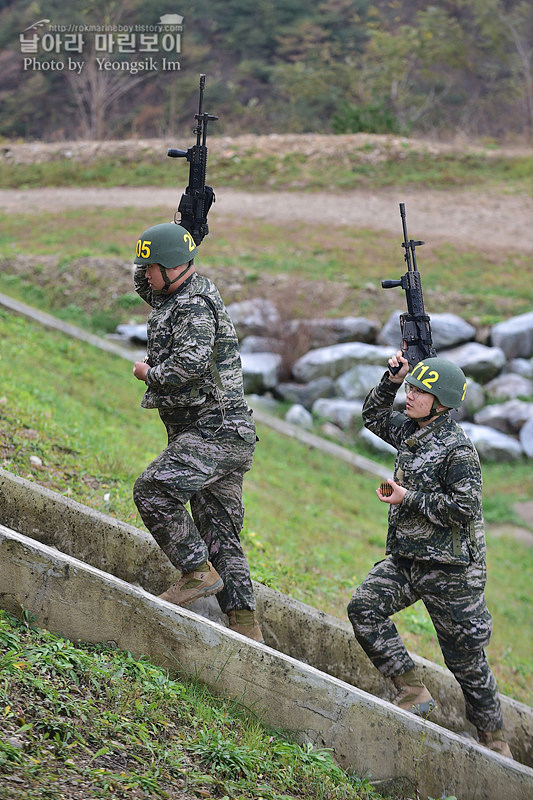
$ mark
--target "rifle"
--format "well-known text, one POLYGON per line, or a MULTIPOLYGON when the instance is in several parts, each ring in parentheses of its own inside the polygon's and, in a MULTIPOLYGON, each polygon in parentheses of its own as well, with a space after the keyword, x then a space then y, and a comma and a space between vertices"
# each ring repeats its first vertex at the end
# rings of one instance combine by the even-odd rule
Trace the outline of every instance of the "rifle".
MULTIPOLYGON (((381 280, 381 286, 386 289, 400 286, 406 292, 407 312, 400 315, 400 326, 402 338, 402 351, 411 368, 424 358, 437 356, 433 346, 430 319, 429 315, 425 313, 421 281, 421 277, 417 267, 415 248, 424 244, 424 241, 408 240, 405 209, 405 203, 399 203, 404 239, 401 246, 405 249, 404 258, 407 264, 407 272, 398 280, 381 280)), ((395 374, 399 371, 400 367, 389 367, 390 373, 395 374)))
POLYGON ((215 199, 215 195, 212 187, 206 185, 207 149, 206 142, 208 121, 218 119, 218 117, 203 111, 203 97, 206 75, 201 73, 200 78, 198 114, 194 114, 198 124, 192 131, 196 136, 196 143, 186 151, 172 148, 167 150, 167 155, 172 158, 185 157, 190 164, 189 173, 189 183, 181 199, 174 217, 175 222, 177 213, 181 214, 180 224, 190 232, 196 244, 200 244, 209 231, 207 216, 210 208, 215 199))

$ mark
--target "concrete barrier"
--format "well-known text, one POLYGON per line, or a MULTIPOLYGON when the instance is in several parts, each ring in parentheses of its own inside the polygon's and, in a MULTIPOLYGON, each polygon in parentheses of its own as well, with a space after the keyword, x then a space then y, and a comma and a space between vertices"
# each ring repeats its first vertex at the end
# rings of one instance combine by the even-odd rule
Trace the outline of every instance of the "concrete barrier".
MULTIPOLYGON (((0 523, 40 542, 157 595, 176 579, 177 573, 149 534, 38 485, 0 469, 0 523)), ((265 586, 255 583, 258 610, 266 643, 277 650, 334 677, 385 700, 391 700, 393 688, 391 682, 381 676, 356 642, 349 623, 310 607, 265 586)), ((413 654, 413 658, 423 671, 425 681, 437 701, 438 709, 432 716, 433 722, 453 732, 474 734, 474 728, 465 720, 463 696, 457 683, 448 670, 413 654)), ((533 709, 510 698, 502 697, 505 731, 516 759, 526 765, 533 766, 533 709)), ((188 607, 195 612, 223 626, 227 622, 213 597, 188 607)))
POLYGON ((382 700, 265 645, 258 644, 188 610, 178 608, 133 585, 0 524, 0 561, 2 565, 0 605, 11 613, 19 615, 22 607, 34 616, 37 624, 76 641, 111 642, 137 656, 143 655, 166 668, 197 677, 222 694, 237 698, 257 714, 265 724, 293 732, 300 741, 331 748, 341 766, 368 776, 383 790, 399 783, 420 798, 455 795, 463 800, 530 800, 533 795, 533 769, 495 754, 433 723, 422 720, 382 700))

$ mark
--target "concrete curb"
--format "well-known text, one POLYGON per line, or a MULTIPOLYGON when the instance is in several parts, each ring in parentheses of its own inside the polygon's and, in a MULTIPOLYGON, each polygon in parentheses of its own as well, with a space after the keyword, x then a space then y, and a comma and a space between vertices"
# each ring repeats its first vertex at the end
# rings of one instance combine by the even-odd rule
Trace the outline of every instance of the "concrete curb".
POLYGON ((304 429, 268 414, 259 409, 253 409, 253 415, 256 421, 261 423, 284 435, 294 438, 312 448, 321 450, 348 463, 357 471, 372 475, 382 480, 386 479, 391 476, 391 469, 355 453, 350 450, 323 438, 304 429))
MULTIPOLYGON (((149 534, 4 470, 0 470, 0 523, 18 532, 105 571, 130 584, 135 584, 156 595, 176 580, 177 573, 149 534)), ((349 623, 321 612, 260 584, 254 583, 259 612, 266 643, 283 653, 376 696, 387 700, 391 698, 392 686, 373 666, 355 640, 349 623)), ((424 672, 424 679, 436 700, 439 707, 432 717, 433 722, 455 732, 475 733, 465 718, 463 697, 458 685, 448 670, 412 654, 414 660, 424 672)), ((533 765, 533 708, 506 697, 502 697, 505 730, 516 759, 527 765, 533 765)), ((214 598, 209 598, 188 608, 221 625, 226 625, 226 616, 222 615, 214 598)))
POLYGON ((301 741, 332 748, 339 763, 384 785, 402 778, 423 798, 454 794, 464 800, 499 800, 503 797, 528 800, 533 793, 533 770, 494 754, 432 723, 420 719, 362 691, 268 647, 246 639, 185 609, 177 608, 124 581, 0 525, 0 556, 3 576, 0 603, 7 611, 19 615, 22 605, 40 625, 76 641, 111 642, 137 656, 144 655, 157 664, 198 677, 220 693, 237 699, 258 714, 265 724, 294 732, 301 741))
MULTIPOLYGON (((60 320, 55 317, 8 296, 0 293, 0 305, 12 312, 38 323, 51 330, 55 330, 71 337, 88 343, 100 349, 133 362, 141 353, 141 351, 130 350, 117 344, 97 336, 69 323, 60 320)), ((143 358, 146 351, 142 351, 143 358)))

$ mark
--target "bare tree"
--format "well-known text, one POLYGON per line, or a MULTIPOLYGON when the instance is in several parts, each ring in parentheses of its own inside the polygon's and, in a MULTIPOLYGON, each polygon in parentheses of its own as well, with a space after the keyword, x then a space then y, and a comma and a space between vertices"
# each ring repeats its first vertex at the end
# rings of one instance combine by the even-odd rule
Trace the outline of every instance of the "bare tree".
POLYGON ((108 135, 107 121, 109 112, 120 98, 140 83, 154 74, 149 72, 134 76, 120 72, 116 73, 100 69, 96 59, 91 59, 85 62, 80 74, 70 71, 65 73, 79 111, 83 132, 86 137, 98 140, 104 138, 108 135))
MULTIPOLYGON (((135 74, 133 69, 121 69, 135 64, 135 56, 113 61, 122 67, 117 71, 103 67, 105 59, 96 57, 96 46, 94 41, 85 53, 86 59, 81 70, 65 70, 68 82, 78 108, 84 135, 89 138, 101 139, 108 135, 108 115, 120 98, 130 91, 141 82, 158 72, 135 74)), ((87 0, 82 12, 82 17, 88 25, 98 24, 102 30, 114 31, 120 22, 124 6, 123 0, 87 0)))

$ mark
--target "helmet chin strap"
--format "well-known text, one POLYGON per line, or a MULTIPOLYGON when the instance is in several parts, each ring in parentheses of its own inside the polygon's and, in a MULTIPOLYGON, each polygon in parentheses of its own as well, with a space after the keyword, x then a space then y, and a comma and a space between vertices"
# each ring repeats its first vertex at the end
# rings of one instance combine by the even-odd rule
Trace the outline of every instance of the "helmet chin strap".
POLYGON ((164 288, 160 290, 152 290, 153 295, 157 296, 159 295, 168 294, 170 286, 180 280, 187 272, 191 267, 193 263, 192 259, 179 274, 171 281, 169 280, 166 268, 160 264, 158 264, 162 278, 164 282, 164 288))
POLYGON ((439 412, 438 407, 440 404, 437 398, 434 398, 429 414, 423 417, 416 418, 416 422, 421 422, 428 421, 437 416, 440 416, 448 410, 445 406, 439 412))

